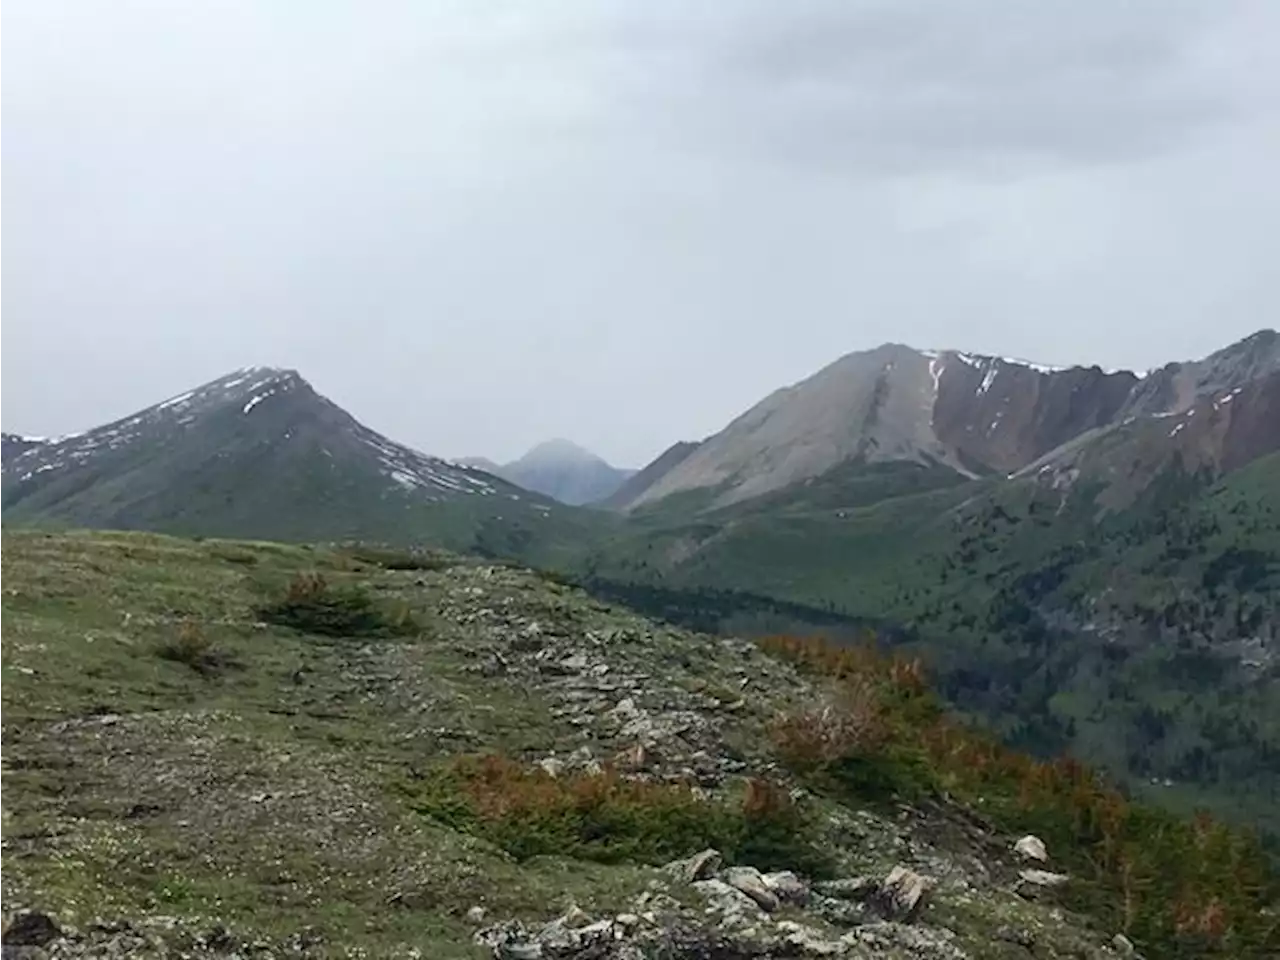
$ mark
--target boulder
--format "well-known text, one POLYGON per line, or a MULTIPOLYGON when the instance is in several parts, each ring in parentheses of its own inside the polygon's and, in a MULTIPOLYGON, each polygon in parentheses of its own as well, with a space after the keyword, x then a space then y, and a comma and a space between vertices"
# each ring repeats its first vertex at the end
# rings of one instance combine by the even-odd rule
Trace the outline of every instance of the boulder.
POLYGON ((687 883, 708 879, 714 875, 722 863, 722 855, 716 850, 708 848, 686 859, 671 862, 664 867, 664 871, 674 874, 687 883))
POLYGON ((711 910, 721 914, 726 925, 732 926, 759 916, 761 912, 760 906, 749 896, 722 880, 715 878, 693 882, 692 887, 710 902, 711 910))
POLYGON ((1034 900, 1057 887, 1067 883, 1070 879, 1069 875, 1034 869, 1025 869, 1020 872, 1018 881, 1014 890, 1025 899, 1034 900))
POLYGON ((1049 859, 1045 843, 1039 838, 1033 835, 1027 835, 1022 837, 1015 843, 1013 848, 1016 853, 1024 859, 1045 862, 1049 859))
POLYGON ((888 919, 897 921, 910 920, 918 913, 934 882, 909 868, 899 865, 892 870, 879 885, 871 898, 872 903, 880 913, 888 919))
POLYGON ((778 909, 780 902, 778 896, 770 890, 759 871, 753 867, 732 867, 721 874, 724 881, 747 896, 766 912, 772 912, 778 909))
POLYGON ((1114 952, 1122 957, 1136 957, 1136 949, 1133 943, 1123 933, 1118 933, 1111 939, 1111 947, 1114 952))
POLYGON ((778 871, 761 875, 761 879, 768 890, 774 894, 781 902, 803 906, 809 899, 809 890, 807 885, 791 871, 778 871))

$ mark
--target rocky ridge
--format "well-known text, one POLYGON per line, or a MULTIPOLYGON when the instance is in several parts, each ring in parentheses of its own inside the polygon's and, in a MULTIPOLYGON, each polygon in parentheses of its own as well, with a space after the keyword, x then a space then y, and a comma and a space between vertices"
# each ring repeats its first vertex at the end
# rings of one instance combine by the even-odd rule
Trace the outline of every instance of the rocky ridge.
MULTIPOLYGON (((705 491, 714 507, 734 504, 821 476, 841 464, 900 462, 945 466, 966 477, 1011 475, 1087 447, 1095 436, 1137 423, 1144 429, 1168 416, 1186 416, 1207 402, 1220 408, 1243 391, 1253 391, 1239 406, 1267 418, 1275 404, 1275 378, 1280 375, 1280 334, 1264 329, 1201 360, 1169 364, 1147 374, 1079 366, 1062 368, 956 350, 925 351, 894 343, 844 356, 801 382, 774 392, 715 434, 677 458, 664 456, 640 473, 647 483, 627 488, 626 509, 653 504, 679 492, 705 491), (1269 400, 1252 403, 1260 390, 1269 400)), ((1211 441, 1201 435, 1202 460, 1212 458, 1228 470, 1270 452, 1278 442, 1274 428, 1250 423, 1211 441)))
POLYGON ((709 800, 736 789, 746 775, 790 779, 773 756, 763 728, 782 710, 824 702, 822 685, 744 641, 707 637, 661 626, 525 571, 455 560, 422 570, 389 570, 340 552, 133 536, 49 538, 9 534, 5 543, 6 782, 6 957, 151 957, 492 956, 501 958, 790 957, 1008 958, 1125 956, 1115 933, 1057 905, 1052 852, 1032 839, 1005 836, 979 816, 944 802, 852 807, 790 785, 794 797, 821 812, 817 847, 832 858, 829 878, 724 861, 710 850, 665 866, 514 860, 485 840, 423 817, 387 784, 462 752, 497 749, 557 777, 592 773, 605 765, 653 782, 694 781, 709 800), (424 632, 404 642, 323 643, 255 621, 249 566, 256 576, 319 567, 332 577, 366 583, 384 601, 418 611, 424 632), (225 687, 175 664, 162 666, 174 692, 141 710, 137 698, 163 696, 124 666, 176 623, 197 621, 237 668, 225 687), (39 570, 56 570, 63 590, 107 597, 101 612, 63 638, 60 600, 46 606, 39 570), (157 898, 150 875, 112 872, 123 852, 151 863, 173 892, 157 898), (116 663, 114 687, 100 685, 83 668, 85 655, 116 663), (179 595, 162 592, 161 568, 193 588, 179 595), (242 893, 208 885, 229 872, 249 885, 242 893), (338 903, 355 905, 360 921, 327 913, 338 903), (59 864, 72 852, 82 867, 67 876, 59 864))

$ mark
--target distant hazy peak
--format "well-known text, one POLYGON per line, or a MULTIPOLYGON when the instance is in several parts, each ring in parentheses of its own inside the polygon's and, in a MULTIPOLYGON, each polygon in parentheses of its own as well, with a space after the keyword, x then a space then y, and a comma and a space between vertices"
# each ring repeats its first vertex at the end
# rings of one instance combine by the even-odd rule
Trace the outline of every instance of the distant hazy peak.
POLYGON ((583 463, 606 462, 603 458, 573 442, 562 438, 554 438, 535 445, 514 463, 529 464, 543 462, 583 463))

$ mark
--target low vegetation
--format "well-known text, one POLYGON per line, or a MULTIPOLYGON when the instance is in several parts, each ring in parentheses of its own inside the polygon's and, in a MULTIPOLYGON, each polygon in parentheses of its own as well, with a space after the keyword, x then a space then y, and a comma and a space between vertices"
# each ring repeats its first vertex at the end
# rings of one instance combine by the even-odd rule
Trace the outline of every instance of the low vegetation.
POLYGON ((797 806, 784 787, 753 777, 731 802, 709 798, 690 784, 632 779, 613 767, 558 775, 502 756, 490 755, 460 757, 409 789, 417 810, 454 828, 485 837, 520 860, 542 855, 557 855, 603 863, 661 864, 712 847, 734 860, 766 869, 806 867, 824 873, 825 863, 810 841, 813 834, 810 814, 797 806))
POLYGON ((457 563, 457 558, 433 552, 417 550, 407 550, 384 547, 357 545, 345 549, 343 553, 354 560, 392 571, 436 571, 443 570, 457 563))
POLYGON ((218 649, 197 621, 188 619, 182 621, 174 635, 163 640, 155 646, 156 655, 163 659, 183 664, 202 675, 211 676, 234 664, 225 652, 218 649))
POLYGON ((1045 762, 1017 752, 945 715, 925 682, 919 662, 879 653, 873 646, 840 647, 815 638, 774 637, 762 642, 765 649, 833 680, 832 702, 820 710, 782 717, 774 727, 775 746, 786 764, 816 788, 848 799, 883 800, 890 796, 914 800, 926 794, 948 796, 986 814, 1003 830, 1034 833, 1044 840, 1073 877, 1066 894, 1068 904, 1105 920, 1160 957, 1271 957, 1280 942, 1280 920, 1273 911, 1280 889, 1272 864, 1256 836, 1201 816, 1188 820, 1131 800, 1083 764, 1069 758, 1045 762))
POLYGON ((302 632, 340 638, 392 636, 410 634, 418 631, 418 625, 407 605, 393 611, 381 608, 363 586, 352 584, 337 586, 331 584, 321 573, 299 573, 289 583, 283 595, 259 607, 257 613, 262 620, 271 624, 293 628, 302 632))
MULTIPOLYGON (((595 919, 656 912, 661 926, 690 924, 717 944, 731 927, 707 896, 656 865, 714 846, 728 864, 847 881, 882 878, 901 865, 932 883, 928 900, 910 923, 880 924, 876 914, 825 914, 824 900, 779 910, 824 938, 901 936, 895 945, 859 940, 847 955, 1020 959, 1025 941, 1044 959, 1108 955, 1106 944, 1123 929, 1147 957, 1275 956, 1274 879, 1247 838, 1215 824, 1158 814, 1108 789, 1079 766, 1027 760, 945 717, 915 661, 803 640, 774 640, 764 646, 666 627, 526 571, 459 560, 443 571, 414 573, 358 564, 344 549, 110 533, 5 533, 3 555, 5 923, 19 907, 36 908, 94 941, 58 943, 68 956, 204 956, 207 941, 250 956, 266 942, 275 956, 475 958, 475 931, 519 922, 536 930, 574 905, 595 919), (1021 832, 1036 832, 1050 847, 1048 869, 1070 874, 1073 884, 1043 901, 1023 898, 1010 848, 1021 832), (130 940, 142 930, 165 947, 144 951, 130 940)), ((742 955, 760 955, 782 924, 754 925, 742 955)))

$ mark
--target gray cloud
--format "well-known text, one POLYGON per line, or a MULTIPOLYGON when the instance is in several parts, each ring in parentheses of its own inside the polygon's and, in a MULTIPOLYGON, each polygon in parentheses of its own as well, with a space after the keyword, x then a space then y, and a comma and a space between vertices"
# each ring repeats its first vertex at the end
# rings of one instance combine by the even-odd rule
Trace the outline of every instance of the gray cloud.
POLYGON ((921 0, 680 5, 624 2, 295 4, 242 0, 195 4, 7 2, 3 39, 5 428, 56 433, 103 421, 244 363, 293 365, 369 424, 432 452, 510 457, 544 436, 568 435, 621 463, 639 464, 675 439, 709 433, 761 395, 847 352, 891 339, 1069 361, 1143 366, 1198 353, 1271 323, 1280 282, 1266 256, 1280 219, 1271 170, 1280 151, 1280 76, 1265 46, 1280 17, 1267 1, 1134 0, 1122 5, 921 0))

